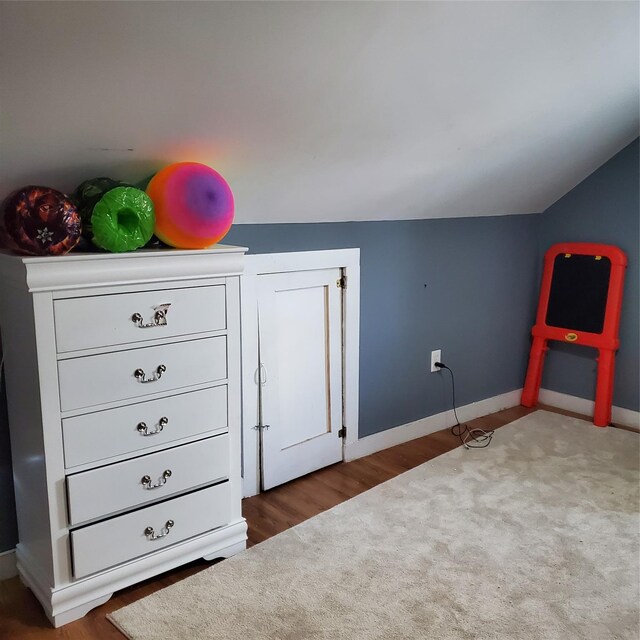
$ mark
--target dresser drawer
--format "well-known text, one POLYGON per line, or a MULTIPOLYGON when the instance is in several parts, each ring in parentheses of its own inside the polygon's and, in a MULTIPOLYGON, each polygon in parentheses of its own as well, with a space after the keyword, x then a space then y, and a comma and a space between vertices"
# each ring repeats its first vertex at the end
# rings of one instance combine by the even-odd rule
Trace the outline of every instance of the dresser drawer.
POLYGON ((227 375, 226 336, 216 337, 151 347, 141 348, 101 355, 83 357, 59 361, 58 365, 61 409, 65 411, 84 408, 119 400, 141 397, 146 395, 224 379, 227 375))
POLYGON ((229 451, 228 434, 214 437, 151 454, 123 462, 68 476, 67 485, 70 524, 75 525, 105 516, 211 483, 228 479, 229 469, 229 451))
POLYGON ((170 337, 226 329, 225 285, 212 286, 64 299, 56 300, 54 306, 55 328, 57 351, 63 353, 84 349, 139 342, 159 338, 170 337))
POLYGON ((227 384, 215 387, 99 412, 86 414, 62 420, 65 465, 67 469, 127 454, 131 457, 140 454, 146 449, 170 444, 175 441, 226 428, 228 424, 228 413, 227 384))
POLYGON ((225 525, 229 523, 231 506, 229 482, 204 489, 99 523, 76 530, 70 533, 73 559, 73 572, 76 579, 131 560, 225 525))

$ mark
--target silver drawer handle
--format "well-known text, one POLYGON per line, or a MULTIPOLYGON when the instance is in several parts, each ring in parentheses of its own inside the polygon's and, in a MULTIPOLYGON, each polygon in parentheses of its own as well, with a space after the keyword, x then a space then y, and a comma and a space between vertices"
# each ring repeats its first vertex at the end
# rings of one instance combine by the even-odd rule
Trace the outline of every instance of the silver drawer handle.
POLYGON ((170 533, 170 529, 174 526, 174 520, 168 520, 163 528, 159 534, 155 534, 153 527, 145 527, 144 534, 148 540, 155 540, 166 536, 170 533))
POLYGON ((136 428, 139 433, 143 436, 149 436, 154 435, 160 433, 163 429, 168 423, 168 418, 163 416, 159 419, 157 427, 152 432, 148 427, 145 422, 140 422, 136 428))
POLYGON ((144 318, 140 313, 136 312, 131 317, 132 322, 136 324, 138 328, 149 328, 163 326, 167 326, 167 314, 170 303, 166 303, 153 308, 155 309, 152 321, 144 324, 144 318))
POLYGON ((166 365, 160 364, 156 369, 152 378, 146 378, 146 374, 144 370, 139 368, 134 371, 134 375, 138 382, 145 383, 149 383, 154 382, 160 379, 162 375, 166 370, 166 365))
POLYGON ((151 476, 145 474, 141 479, 142 484, 145 489, 150 490, 161 487, 166 484, 168 478, 172 476, 172 472, 169 468, 163 472, 162 476, 156 484, 152 484, 151 476))

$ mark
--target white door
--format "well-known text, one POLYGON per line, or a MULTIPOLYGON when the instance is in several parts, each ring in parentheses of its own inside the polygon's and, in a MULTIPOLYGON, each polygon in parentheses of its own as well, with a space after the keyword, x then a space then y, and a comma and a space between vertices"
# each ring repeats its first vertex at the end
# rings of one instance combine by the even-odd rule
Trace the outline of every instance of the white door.
POLYGON ((341 279, 341 269, 323 269, 311 271, 258 275, 259 354, 262 375, 261 386, 262 458, 261 462, 263 490, 342 460, 342 440, 339 434, 342 424, 342 298, 337 282, 341 279))

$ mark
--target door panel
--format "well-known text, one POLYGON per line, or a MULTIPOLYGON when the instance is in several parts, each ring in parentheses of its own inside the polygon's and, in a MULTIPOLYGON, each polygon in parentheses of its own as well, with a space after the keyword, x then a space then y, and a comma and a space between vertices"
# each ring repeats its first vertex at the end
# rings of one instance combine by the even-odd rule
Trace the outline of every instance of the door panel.
POLYGON ((342 459, 342 440, 337 436, 342 424, 342 361, 341 290, 335 285, 341 274, 340 269, 323 270, 263 275, 258 278, 258 291, 260 358, 266 372, 266 378, 261 388, 262 420, 270 428, 262 430, 262 461, 263 487, 267 489, 342 459))
POLYGON ((277 338, 279 383, 277 391, 280 409, 280 422, 283 428, 281 443, 283 447, 295 446, 301 442, 327 433, 331 428, 330 404, 328 400, 329 382, 327 371, 327 321, 326 289, 323 285, 301 289, 276 292, 276 334, 277 338), (305 403, 297 402, 290 396, 296 392, 304 395, 305 403))

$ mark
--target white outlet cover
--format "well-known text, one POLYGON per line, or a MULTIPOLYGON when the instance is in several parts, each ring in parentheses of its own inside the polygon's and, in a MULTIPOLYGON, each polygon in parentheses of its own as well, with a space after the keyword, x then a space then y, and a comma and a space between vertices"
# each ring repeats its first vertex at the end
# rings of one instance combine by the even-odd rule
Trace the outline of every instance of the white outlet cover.
POLYGON ((437 362, 442 362, 441 355, 441 350, 435 350, 431 352, 431 364, 430 371, 432 372, 436 372, 440 370, 439 368, 435 366, 436 361, 437 362))

